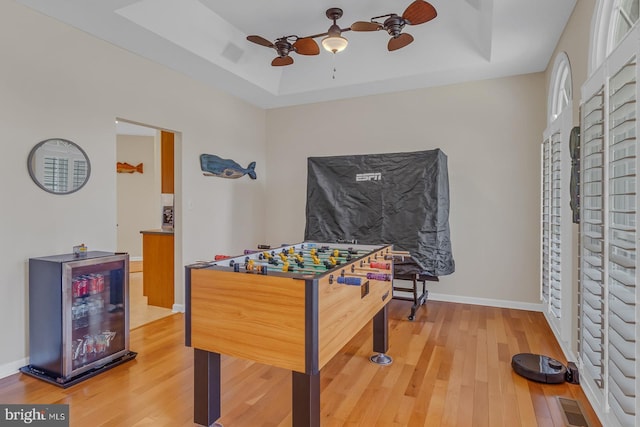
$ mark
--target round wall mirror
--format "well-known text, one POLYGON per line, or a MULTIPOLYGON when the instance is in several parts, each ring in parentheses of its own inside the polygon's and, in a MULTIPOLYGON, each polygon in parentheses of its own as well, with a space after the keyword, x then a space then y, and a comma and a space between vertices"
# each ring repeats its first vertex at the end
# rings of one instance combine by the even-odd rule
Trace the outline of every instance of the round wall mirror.
POLYGON ((47 139, 34 146, 28 157, 27 164, 29 173, 34 182, 45 191, 56 194, 69 194, 77 191, 85 185, 90 175, 90 164, 88 156, 77 144, 65 139, 47 139))

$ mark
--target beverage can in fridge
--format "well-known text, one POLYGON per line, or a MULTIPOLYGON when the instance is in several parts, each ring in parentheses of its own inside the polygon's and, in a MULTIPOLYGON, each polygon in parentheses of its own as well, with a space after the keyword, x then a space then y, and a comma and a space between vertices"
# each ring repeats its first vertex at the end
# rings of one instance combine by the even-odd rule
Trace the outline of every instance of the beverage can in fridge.
POLYGON ((95 276, 97 277, 97 286, 98 292, 104 292, 105 288, 105 286, 104 275, 99 273, 95 276))
POLYGON ((84 296, 88 294, 88 281, 86 277, 84 275, 79 281, 79 296, 84 296))
POLYGON ((93 337, 89 335, 86 335, 84 341, 84 353, 87 354, 94 353, 95 349, 95 341, 93 337))
POLYGON ((88 293, 91 295, 98 293, 98 280, 96 276, 94 275, 89 275, 88 280, 88 293))
POLYGON ((80 280, 78 278, 74 278, 72 282, 72 294, 74 298, 76 298, 80 296, 79 291, 80 284, 80 280))

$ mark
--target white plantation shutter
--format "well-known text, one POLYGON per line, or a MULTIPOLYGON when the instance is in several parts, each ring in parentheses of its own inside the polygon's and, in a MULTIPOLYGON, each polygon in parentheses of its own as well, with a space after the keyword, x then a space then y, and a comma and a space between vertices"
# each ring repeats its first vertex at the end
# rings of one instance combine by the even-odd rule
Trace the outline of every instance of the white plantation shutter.
POLYGON ((605 425, 630 427, 640 427, 638 416, 639 399, 638 362, 639 345, 637 281, 638 213, 637 105, 638 89, 636 82, 638 71, 635 55, 623 52, 611 58, 601 71, 600 81, 604 80, 604 85, 598 83, 598 78, 584 85, 594 87, 582 106, 582 163, 580 287, 581 291, 579 355, 583 370, 581 380, 594 394, 601 412, 605 414, 605 425))
POLYGON ((48 189, 54 192, 68 192, 68 180, 69 176, 68 167, 68 159, 55 157, 44 157, 44 178, 43 185, 48 189))
POLYGON ((582 107, 582 140, 581 205, 582 209, 581 218, 581 316, 580 350, 584 367, 598 388, 603 388, 604 370, 604 322, 603 311, 604 283, 603 279, 604 257, 603 200, 604 118, 604 101, 603 88, 600 88, 582 107))
POLYGON ((541 251, 542 257, 541 288, 542 298, 547 312, 555 319, 561 319, 561 291, 562 273, 561 269, 562 241, 561 213, 562 209, 562 164, 561 153, 562 149, 560 133, 556 132, 549 138, 544 141, 542 147, 542 234, 541 251))
POLYGON ((87 178, 88 170, 88 163, 84 160, 73 160, 73 176, 72 189, 76 189, 82 186, 85 182, 87 178))
POLYGON ((609 235, 608 248, 609 254, 608 301, 608 334, 609 350, 608 380, 611 410, 623 426, 636 426, 637 380, 636 322, 637 318, 636 301, 637 203, 636 190, 637 186, 636 95, 636 66, 635 59, 625 65, 611 77, 609 84, 609 219, 609 235))
POLYGON ((551 197, 550 150, 550 142, 547 138, 542 145, 542 212, 542 220, 541 253, 542 258, 541 263, 542 268, 541 275, 541 287, 542 299, 546 306, 549 304, 550 274, 550 228, 551 197))
POLYGON ((590 175, 591 183, 583 181, 582 200, 591 198, 589 207, 583 202, 580 213, 591 217, 581 223, 580 293, 581 291, 579 359, 583 368, 580 380, 603 424, 609 427, 639 427, 640 388, 638 355, 640 351, 639 306, 640 300, 637 292, 638 208, 638 140, 638 58, 640 54, 640 27, 637 22, 640 15, 640 0, 609 0, 598 2, 591 32, 589 77, 581 87, 582 162, 586 162, 597 150, 601 152, 600 158, 582 166, 582 171, 590 175), (597 203, 601 203, 600 234, 597 230, 597 203), (601 182, 599 200, 597 194, 597 176, 601 182), (602 165, 600 169, 596 165, 599 160, 602 165))
POLYGON ((560 134, 559 132, 551 135, 550 158, 551 173, 550 186, 550 233, 549 266, 550 270, 549 277, 549 312, 557 319, 561 318, 561 272, 561 243, 562 235, 561 231, 562 181, 561 177, 562 173, 562 148, 560 134))
POLYGON ((563 346, 568 347, 573 334, 571 308, 575 305, 572 290, 573 276, 572 263, 574 247, 572 241, 572 224, 573 214, 570 203, 565 203, 571 199, 572 163, 570 145, 569 141, 573 126, 572 118, 571 71, 567 55, 563 53, 557 56, 554 63, 550 97, 550 108, 547 127, 544 132, 541 156, 541 231, 541 297, 544 307, 544 314, 554 334, 563 346))

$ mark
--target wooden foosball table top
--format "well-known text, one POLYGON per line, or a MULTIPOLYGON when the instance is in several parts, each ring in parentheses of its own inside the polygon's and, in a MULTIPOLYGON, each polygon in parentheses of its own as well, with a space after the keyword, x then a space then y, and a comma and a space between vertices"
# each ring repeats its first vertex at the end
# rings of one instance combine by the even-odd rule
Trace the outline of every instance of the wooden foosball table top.
POLYGON ((187 344, 206 351, 234 356, 303 373, 317 372, 391 300, 393 275, 392 246, 303 242, 272 249, 249 251, 242 255, 187 266, 187 344))

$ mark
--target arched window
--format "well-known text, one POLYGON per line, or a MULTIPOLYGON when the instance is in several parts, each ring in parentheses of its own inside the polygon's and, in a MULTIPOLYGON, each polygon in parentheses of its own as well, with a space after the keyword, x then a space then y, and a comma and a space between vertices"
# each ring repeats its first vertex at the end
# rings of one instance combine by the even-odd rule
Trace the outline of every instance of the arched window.
POLYGON ((545 315, 556 336, 564 347, 570 347, 572 318, 570 309, 573 305, 571 287, 573 273, 571 268, 572 250, 571 234, 572 214, 566 201, 570 199, 570 180, 571 162, 569 146, 573 115, 572 100, 572 82, 570 65, 567 54, 563 52, 556 56, 549 85, 548 100, 548 123, 541 146, 542 184, 541 202, 542 206, 541 231, 541 296, 545 315))
POLYGON ((609 47, 609 53, 616 47, 637 21, 639 16, 639 8, 640 0, 618 0, 612 16, 613 20, 610 27, 613 30, 609 33, 612 35, 609 47))
POLYGON ((557 119, 567 106, 572 98, 572 84, 570 64, 567 54, 563 52, 556 57, 550 86, 549 103, 548 109, 549 115, 548 123, 550 124, 557 119))
POLYGON ((640 12, 640 0, 599 0, 593 17, 590 46, 589 74, 595 71, 604 61, 609 54, 616 48, 629 32, 635 23, 638 21, 640 12))

